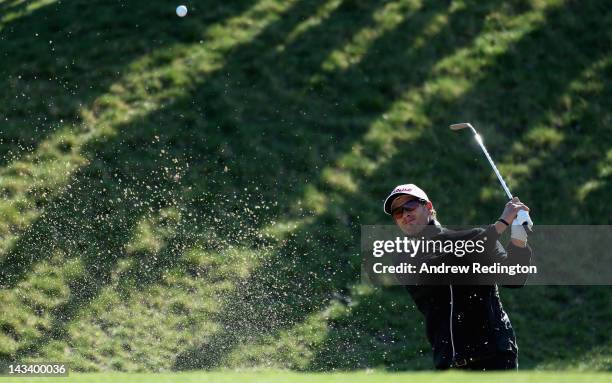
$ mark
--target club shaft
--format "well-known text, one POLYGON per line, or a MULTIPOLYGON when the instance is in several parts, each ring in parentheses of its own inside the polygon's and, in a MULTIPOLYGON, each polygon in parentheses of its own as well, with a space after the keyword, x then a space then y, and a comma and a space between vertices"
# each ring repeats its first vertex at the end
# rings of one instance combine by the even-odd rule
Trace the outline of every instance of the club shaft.
POLYGON ((490 164, 494 171, 503 188, 509 199, 513 198, 512 194, 509 189, 492 159, 484 145, 480 137, 474 128, 470 126, 471 129, 475 136, 476 140, 481 148, 490 164))

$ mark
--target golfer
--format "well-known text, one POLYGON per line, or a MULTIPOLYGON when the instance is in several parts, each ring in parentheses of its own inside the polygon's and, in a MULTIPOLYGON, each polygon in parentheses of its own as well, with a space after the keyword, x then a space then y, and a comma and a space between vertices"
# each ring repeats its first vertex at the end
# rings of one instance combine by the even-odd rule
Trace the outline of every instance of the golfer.
MULTIPOLYGON (((422 285, 406 286, 420 312, 424 315, 427 337, 432 347, 435 368, 443 370, 451 368, 475 370, 516 370, 518 366, 518 348, 514 331, 508 317, 501 304, 497 284, 489 285, 422 285)), ((500 217, 496 222, 484 228, 456 231, 446 229, 437 221, 436 212, 427 194, 415 184, 398 185, 384 201, 384 211, 393 217, 395 223, 406 235, 415 236, 425 228, 430 235, 433 230, 436 239, 447 240, 475 240, 496 241, 490 246, 485 246, 493 259, 529 265, 531 257, 531 250, 527 245, 527 234, 523 226, 514 221, 519 210, 530 210, 516 196, 506 204, 500 217), (506 249, 498 242, 499 236, 511 226, 511 240, 506 249)), ((525 283, 525 278, 512 287, 520 287, 525 283)))

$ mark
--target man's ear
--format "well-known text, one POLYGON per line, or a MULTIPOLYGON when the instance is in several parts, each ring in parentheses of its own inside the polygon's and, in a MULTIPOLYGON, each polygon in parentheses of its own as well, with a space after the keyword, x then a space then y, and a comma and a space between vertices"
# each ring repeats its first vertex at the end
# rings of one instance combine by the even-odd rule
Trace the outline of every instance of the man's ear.
POLYGON ((431 211, 433 209, 433 205, 429 200, 425 205, 425 206, 427 209, 427 210, 431 211))

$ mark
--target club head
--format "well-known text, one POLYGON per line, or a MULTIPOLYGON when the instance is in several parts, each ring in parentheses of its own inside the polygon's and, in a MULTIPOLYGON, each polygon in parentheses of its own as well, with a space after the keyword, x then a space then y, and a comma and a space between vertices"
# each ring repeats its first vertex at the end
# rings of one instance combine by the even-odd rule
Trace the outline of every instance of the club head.
POLYGON ((458 124, 454 124, 450 125, 450 129, 453 130, 459 130, 463 129, 468 128, 474 129, 470 123, 456 123, 458 124))

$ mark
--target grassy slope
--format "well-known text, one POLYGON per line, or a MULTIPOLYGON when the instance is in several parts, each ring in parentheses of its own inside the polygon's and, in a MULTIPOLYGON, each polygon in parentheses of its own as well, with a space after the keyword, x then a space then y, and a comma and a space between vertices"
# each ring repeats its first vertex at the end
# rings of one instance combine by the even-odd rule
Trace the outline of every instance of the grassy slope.
MULTIPOLYGON (((199 367, 266 366, 310 370, 380 367, 391 370, 431 368, 420 317, 401 289, 381 290, 359 285, 358 225, 386 222, 379 204, 392 185, 413 180, 427 189, 445 223, 487 223, 498 215, 504 198, 478 152, 445 128, 449 123, 467 119, 481 128, 512 189, 532 206, 538 224, 609 224, 612 158, 610 121, 611 13, 603 1, 430 2, 406 1, 243 1, 194 3, 187 18, 177 19, 169 2, 0 2, 0 117, 0 285, 0 357, 5 360, 63 359, 79 370, 155 371, 199 367)), ((529 287, 501 293, 519 336, 522 367, 610 369, 612 356, 610 287, 529 287)))

